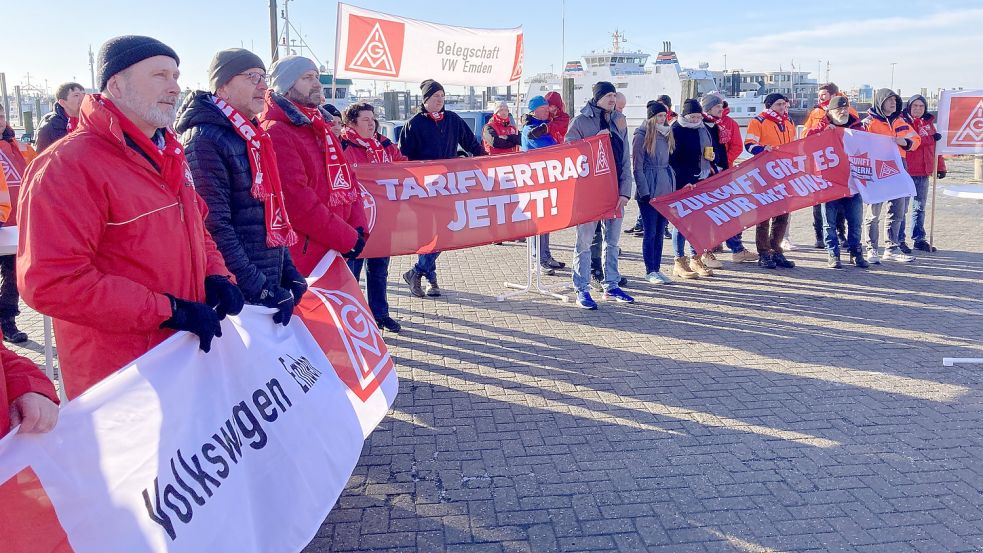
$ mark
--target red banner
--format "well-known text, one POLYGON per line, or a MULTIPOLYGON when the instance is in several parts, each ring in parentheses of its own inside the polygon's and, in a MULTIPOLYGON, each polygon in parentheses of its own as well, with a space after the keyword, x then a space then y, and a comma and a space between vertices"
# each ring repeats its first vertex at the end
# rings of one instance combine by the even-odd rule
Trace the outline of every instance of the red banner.
POLYGON ((735 167, 702 181, 692 188, 686 188, 652 200, 651 205, 664 215, 682 233, 698 252, 709 250, 745 229, 776 216, 840 198, 849 196, 850 163, 843 146, 842 130, 830 129, 824 132, 786 144, 756 156, 735 167))
POLYGON ((615 216, 618 183, 609 137, 601 136, 523 153, 447 160, 382 164, 362 164, 355 167, 365 205, 370 235, 362 254, 365 258, 460 249, 556 231, 578 224, 615 216))

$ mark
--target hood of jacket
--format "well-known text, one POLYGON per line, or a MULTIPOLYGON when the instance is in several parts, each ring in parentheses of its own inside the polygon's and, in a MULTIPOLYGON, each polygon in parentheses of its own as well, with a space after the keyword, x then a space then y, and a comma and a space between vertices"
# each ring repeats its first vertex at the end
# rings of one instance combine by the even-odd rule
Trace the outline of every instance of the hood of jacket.
POLYGON ((548 104, 557 108, 561 112, 565 111, 565 106, 561 94, 555 91, 551 91, 545 94, 545 98, 548 104))
POLYGON ((900 116, 903 106, 903 102, 899 95, 892 90, 887 88, 882 88, 877 90, 873 96, 872 105, 868 112, 874 118, 884 121, 893 120, 900 116), (888 99, 894 97, 896 104, 896 111, 889 117, 884 116, 881 112, 881 107, 888 99))
MULTIPOLYGON (((311 120, 292 102, 284 96, 269 89, 266 95, 264 112, 260 115, 260 119, 266 121, 281 121, 289 123, 296 126, 311 125, 311 120)), ((333 117, 319 105, 318 110, 327 122, 333 121, 333 117)))
POLYGON ((211 99, 212 92, 198 90, 188 95, 178 111, 174 126, 175 132, 182 134, 196 126, 207 124, 232 127, 232 123, 211 99))
POLYGON ((925 121, 931 122, 936 118, 928 110, 928 103, 924 96, 916 94, 909 98, 904 107, 904 113, 909 119, 912 118, 910 111, 911 105, 914 101, 919 100, 926 106, 925 113, 920 117, 925 121))

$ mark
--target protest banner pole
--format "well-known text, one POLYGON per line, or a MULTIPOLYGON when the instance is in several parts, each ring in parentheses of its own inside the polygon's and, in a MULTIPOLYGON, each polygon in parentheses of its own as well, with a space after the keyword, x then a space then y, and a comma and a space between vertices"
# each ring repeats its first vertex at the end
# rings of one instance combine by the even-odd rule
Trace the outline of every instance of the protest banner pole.
POLYGON ((331 99, 327 102, 333 105, 335 104, 334 98, 336 94, 336 83, 338 76, 338 71, 339 49, 341 32, 340 31, 340 27, 342 23, 342 4, 340 1, 337 6, 336 31, 336 41, 334 55, 334 63, 331 76, 332 77, 331 88, 331 99))
POLYGON ((932 184, 931 205, 929 239, 929 244, 934 246, 934 229, 936 205, 937 195, 936 197, 938 174, 938 164, 939 154, 933 155, 932 184))
POLYGON ((568 286, 563 284, 544 286, 542 282, 542 268, 539 262, 539 250, 540 238, 537 234, 526 238, 527 251, 526 260, 527 260, 526 283, 521 284, 505 282, 504 287, 517 290, 499 295, 496 300, 501 301, 528 293, 538 294, 555 298, 565 302, 569 301, 568 296, 555 292, 568 286))

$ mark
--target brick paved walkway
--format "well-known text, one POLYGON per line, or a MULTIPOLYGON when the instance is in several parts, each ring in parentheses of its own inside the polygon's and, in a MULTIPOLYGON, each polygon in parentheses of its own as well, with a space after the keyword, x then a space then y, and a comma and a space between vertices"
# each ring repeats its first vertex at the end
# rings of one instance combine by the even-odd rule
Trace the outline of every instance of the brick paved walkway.
MULTIPOLYGON (((930 552, 983 551, 983 365, 942 366, 942 357, 983 357, 983 205, 944 197, 939 206, 938 251, 910 265, 882 265, 869 271, 825 269, 825 253, 808 247, 790 255, 801 267, 778 272, 727 263, 717 278, 657 287, 643 283, 639 238, 623 239, 622 268, 639 303, 629 306, 603 304, 595 313, 543 298, 496 302, 503 281, 518 279, 524 246, 516 244, 445 253, 439 261, 443 299, 410 298, 398 276, 410 263, 408 258, 394 260, 390 282, 394 315, 404 323, 404 333, 386 337, 402 381, 393 412, 368 439, 356 474, 307 551, 437 551, 460 552, 539 551, 793 551, 930 552)), ((811 245, 811 213, 793 215, 793 239, 811 245)), ((555 257, 570 258, 571 231, 553 235, 555 257)), ((25 314, 20 321, 34 339, 41 336, 39 316, 25 314)), ((550 282, 569 282, 567 270, 550 282)))

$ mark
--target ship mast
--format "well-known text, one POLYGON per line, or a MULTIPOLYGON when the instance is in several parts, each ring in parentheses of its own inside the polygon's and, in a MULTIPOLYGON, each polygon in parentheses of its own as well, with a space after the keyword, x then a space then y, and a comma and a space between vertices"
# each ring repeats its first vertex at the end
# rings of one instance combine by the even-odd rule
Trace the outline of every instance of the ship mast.
POLYGON ((612 36, 612 53, 619 53, 621 44, 628 42, 623 33, 621 33, 616 29, 612 36))

